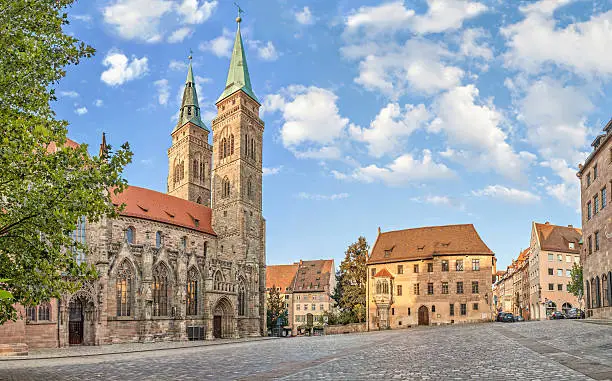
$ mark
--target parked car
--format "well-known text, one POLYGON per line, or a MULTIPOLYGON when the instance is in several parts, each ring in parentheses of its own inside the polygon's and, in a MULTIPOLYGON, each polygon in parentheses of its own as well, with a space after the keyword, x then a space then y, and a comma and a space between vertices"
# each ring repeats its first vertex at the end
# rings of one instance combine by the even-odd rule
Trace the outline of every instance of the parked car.
POLYGON ((497 317, 496 315, 496 320, 497 322, 501 322, 503 321, 503 317, 505 314, 505 312, 498 312, 497 317))
POLYGON ((502 316, 502 321, 505 322, 514 322, 514 315, 511 313, 504 313, 503 318, 502 316))
POLYGON ((517 322, 522 322, 526 320, 522 317, 523 316, 518 315, 515 315, 514 317, 514 321, 517 322))
POLYGON ((550 315, 550 319, 552 320, 565 319, 566 317, 564 313, 560 311, 555 311, 550 315))
POLYGON ((567 319, 584 319, 585 317, 585 312, 577 308, 572 308, 567 311, 566 316, 567 319))

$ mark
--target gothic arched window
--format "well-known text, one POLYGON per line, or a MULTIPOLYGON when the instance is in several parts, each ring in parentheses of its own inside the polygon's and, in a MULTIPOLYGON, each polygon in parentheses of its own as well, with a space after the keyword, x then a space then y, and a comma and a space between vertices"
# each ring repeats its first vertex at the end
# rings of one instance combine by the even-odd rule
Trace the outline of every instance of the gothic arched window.
POLYGON ((245 134, 245 138, 244 147, 245 147, 244 154, 246 156, 248 156, 248 134, 245 134))
POLYGON ((238 287, 238 315, 241 316, 245 316, 246 314, 246 289, 243 282, 241 280, 238 287))
POLYGON ((128 243, 133 244, 135 243, 135 228, 131 226, 127 228, 126 233, 126 239, 128 243))
POLYGON ((382 288, 381 281, 377 281, 376 286, 376 292, 377 294, 381 294, 382 292, 382 288))
POLYGON ((156 234, 156 248, 160 249, 162 242, 162 233, 161 231, 157 231, 156 234))
POLYGON ((132 286, 133 274, 131 264, 125 259, 121 264, 117 272, 116 287, 116 296, 117 316, 131 316, 132 304, 132 286))
POLYGON ((252 180, 250 177, 247 182, 247 194, 249 198, 252 198, 252 180))
POLYGON ((37 319, 36 306, 30 306, 26 308, 26 317, 27 321, 36 321, 37 319))
POLYGON ((168 316, 168 296, 170 292, 170 288, 168 282, 169 272, 167 268, 164 264, 160 264, 154 269, 153 276, 153 316, 168 316))
POLYGON ((229 154, 232 155, 234 154, 234 136, 232 133, 230 136, 230 145, 229 154))
POLYGON ((206 170, 205 163, 202 161, 200 161, 200 165, 199 176, 200 181, 205 181, 205 176, 206 170))
MULTIPOLYGON (((71 237, 75 243, 86 244, 86 221, 85 217, 80 217, 77 221, 76 229, 71 232, 71 237)), ((78 264, 85 262, 86 258, 85 251, 75 247, 73 251, 76 260, 78 264)))
POLYGON ((223 158, 227 157, 228 153, 227 140, 228 139, 224 138, 223 137, 221 146, 222 154, 222 158, 223 158))
POLYGON ((38 320, 41 321, 50 321, 50 306, 48 303, 44 303, 39 306, 38 307, 38 320))
POLYGON ((214 290, 221 290, 222 288, 223 277, 220 271, 218 271, 215 273, 213 286, 214 290))
POLYGON ((180 166, 180 179, 183 180, 184 178, 184 161, 181 161, 180 166))
POLYGON ((198 280, 199 276, 198 271, 193 266, 188 272, 188 278, 186 288, 186 315, 197 315, 198 313, 197 305, 198 297, 198 280))
POLYGON ((195 158, 193 161, 193 176, 194 180, 198 178, 199 177, 198 175, 199 165, 197 160, 195 158))
POLYGON ((226 177, 225 177, 222 182, 222 197, 225 198, 230 196, 230 182, 228 178, 226 177))
POLYGON ((180 240, 180 246, 182 250, 186 250, 187 246, 187 238, 186 236, 182 236, 180 240))
POLYGON ((200 196, 199 196, 196 201, 197 202, 195 203, 202 204, 202 200, 200 196))

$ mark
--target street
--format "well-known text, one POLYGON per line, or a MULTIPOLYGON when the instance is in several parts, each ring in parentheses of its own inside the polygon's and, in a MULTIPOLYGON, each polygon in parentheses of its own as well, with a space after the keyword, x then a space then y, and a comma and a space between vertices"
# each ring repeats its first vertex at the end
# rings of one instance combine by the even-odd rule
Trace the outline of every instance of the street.
POLYGON ((190 348, 72 358, 0 361, 0 380, 192 380, 257 380, 272 379, 295 380, 373 380, 508 379, 569 380, 612 379, 612 326, 586 323, 582 321, 564 320, 520 323, 488 323, 458 326, 422 327, 400 330, 347 335, 278 339, 190 348))

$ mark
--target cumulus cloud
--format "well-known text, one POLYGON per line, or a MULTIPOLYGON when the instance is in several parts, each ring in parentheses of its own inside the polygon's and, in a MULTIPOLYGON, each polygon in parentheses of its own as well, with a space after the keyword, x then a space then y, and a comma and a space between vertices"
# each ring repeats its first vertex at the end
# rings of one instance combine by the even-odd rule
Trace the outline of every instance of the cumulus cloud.
POLYGON ((75 91, 60 91, 59 94, 60 97, 76 98, 79 97, 79 93, 75 91))
POLYGON ((88 111, 88 109, 84 106, 80 107, 77 107, 74 111, 77 115, 81 116, 87 113, 88 111))
POLYGON ((269 176, 279 174, 283 167, 281 164, 280 166, 274 167, 263 167, 262 172, 263 170, 263 176, 269 176))
POLYGON ((490 185, 480 190, 471 191, 473 195, 479 197, 488 197, 501 199, 505 201, 519 203, 532 203, 540 200, 540 196, 528 191, 511 188, 505 186, 499 185, 490 185))
POLYGON ((340 193, 327 195, 321 194, 316 194, 301 192, 295 196, 299 199, 319 201, 332 201, 344 199, 349 197, 349 193, 340 193))
POLYGON ((485 59, 486 61, 493 59, 493 51, 486 42, 481 41, 489 36, 482 28, 473 28, 464 30, 461 38, 460 49, 460 53, 465 56, 485 59))
POLYGON ((129 81, 140 78, 148 72, 148 57, 136 58, 134 55, 131 60, 125 55, 119 52, 112 51, 107 54, 102 63, 107 68, 101 75, 101 80, 108 85, 113 86, 117 86, 129 81))
POLYGON ((464 21, 475 17, 481 14, 487 10, 486 6, 478 2, 463 0, 427 0, 428 6, 427 14, 415 16, 412 22, 412 29, 416 32, 421 34, 432 33, 437 33, 461 28, 464 21))
POLYGON ((174 31, 168 38, 168 42, 171 43, 176 43, 181 42, 186 38, 190 36, 193 32, 192 28, 187 27, 183 27, 174 31))
POLYGON ((217 1, 203 1, 200 5, 198 0, 183 0, 176 8, 177 12, 180 16, 182 21, 191 24, 200 24, 204 22, 209 19, 218 4, 217 1))
POLYGON ((264 44, 264 43, 261 44, 256 48, 258 53, 259 58, 266 61, 273 61, 277 59, 278 58, 278 54, 275 47, 271 41, 268 41, 268 42, 264 44))
POLYGON ((211 40, 203 42, 199 45, 199 49, 203 51, 207 51, 212 53, 218 57, 230 57, 233 45, 233 39, 232 34, 229 30, 224 28, 221 35, 211 40))
POLYGON ((308 25, 313 23, 314 22, 312 13, 311 12, 308 6, 306 6, 301 10, 296 12, 295 14, 295 18, 298 23, 304 25, 308 25))
POLYGON ((94 106, 98 107, 102 107, 104 103, 102 99, 96 99, 94 102, 94 106))
POLYGON ((154 82, 154 84, 158 93, 158 100, 159 104, 164 105, 166 105, 168 101, 170 94, 170 90, 169 81, 166 79, 161 79, 154 82))

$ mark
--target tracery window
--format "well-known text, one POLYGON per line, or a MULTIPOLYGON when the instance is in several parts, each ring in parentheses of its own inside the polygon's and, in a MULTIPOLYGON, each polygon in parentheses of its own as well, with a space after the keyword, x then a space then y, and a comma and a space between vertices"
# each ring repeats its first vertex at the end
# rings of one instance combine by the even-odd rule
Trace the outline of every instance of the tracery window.
POLYGON ((168 297, 170 289, 168 282, 168 278, 169 276, 167 267, 163 264, 159 264, 154 270, 153 275, 153 316, 168 316, 168 297))
MULTIPOLYGON (((84 216, 79 218, 77 222, 76 229, 71 232, 70 236, 75 243, 82 244, 86 244, 86 220, 84 216)), ((76 260, 78 264, 85 262, 86 258, 85 251, 80 249, 75 248, 73 251, 76 260)))
POLYGON ((195 179, 199 178, 199 173, 198 175, 199 168, 199 164, 197 159, 194 159, 193 164, 193 178, 195 179))
POLYGON ((230 136, 230 145, 229 154, 232 155, 234 154, 234 136, 232 133, 230 136))
POLYGON ((220 271, 218 271, 215 273, 213 286, 214 290, 221 290, 222 287, 223 277, 220 271))
POLYGON ((135 228, 131 226, 127 228, 126 233, 126 239, 128 243, 133 244, 135 243, 135 228))
POLYGON ((199 177, 200 181, 205 181, 205 176, 206 170, 205 163, 202 161, 200 161, 199 177))
POLYGON ((241 316, 245 316, 246 314, 246 290, 243 282, 242 281, 239 283, 238 290, 238 315, 241 316))
POLYGON ((117 316, 131 316, 132 306, 132 286, 133 274, 131 264, 125 259, 120 266, 117 272, 116 288, 117 316))
POLYGON ((197 315, 198 313, 198 280, 199 276, 198 271, 193 266, 188 273, 188 278, 186 288, 186 314, 190 316, 197 315))
POLYGON ((226 177, 225 177, 222 182, 222 197, 225 198, 230 196, 230 182, 228 178, 226 177))
POLYGON ((250 177, 247 182, 247 196, 250 198, 252 198, 252 180, 250 177))
POLYGON ((161 231, 157 231, 156 234, 156 248, 160 249, 162 242, 162 233, 161 231))
POLYGON ((49 321, 50 319, 50 306, 47 302, 38 306, 38 320, 41 321, 49 321))
POLYGON ((36 321, 37 317, 36 310, 36 306, 30 306, 26 308, 26 317, 28 321, 36 321))

